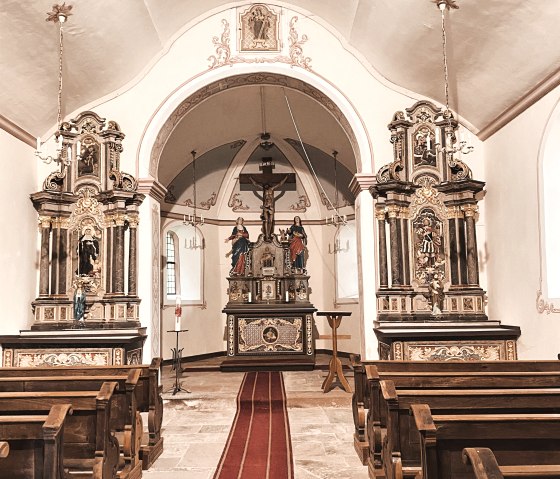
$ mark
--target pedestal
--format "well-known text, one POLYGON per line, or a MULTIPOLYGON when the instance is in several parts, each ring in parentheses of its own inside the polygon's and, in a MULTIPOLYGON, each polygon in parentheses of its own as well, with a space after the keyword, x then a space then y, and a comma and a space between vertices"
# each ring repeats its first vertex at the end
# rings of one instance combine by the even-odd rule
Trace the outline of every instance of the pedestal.
POLYGON ((142 364, 142 349, 146 336, 146 327, 135 329, 116 329, 106 330, 72 329, 53 331, 21 331, 20 335, 0 336, 0 344, 3 350, 2 361, 3 367, 33 367, 82 366, 95 366, 137 364, 142 364))
POLYGON ((375 322, 375 333, 379 341, 379 359, 414 361, 477 361, 500 360, 517 360, 516 341, 520 334, 520 327, 501 325, 498 321, 464 322, 401 322, 375 322))
POLYGON ((317 309, 308 303, 304 306, 298 303, 248 304, 229 304, 223 311, 227 316, 227 358, 222 362, 221 371, 272 370, 312 370, 314 366, 313 314, 317 309))
POLYGON ((324 311, 316 313, 319 316, 326 316, 332 331, 332 340, 333 344, 332 357, 329 363, 329 372, 322 385, 323 393, 330 391, 333 382, 337 377, 344 390, 348 393, 352 392, 347 380, 346 379, 343 374, 341 362, 337 355, 337 330, 344 316, 350 316, 352 312, 346 311, 324 311))

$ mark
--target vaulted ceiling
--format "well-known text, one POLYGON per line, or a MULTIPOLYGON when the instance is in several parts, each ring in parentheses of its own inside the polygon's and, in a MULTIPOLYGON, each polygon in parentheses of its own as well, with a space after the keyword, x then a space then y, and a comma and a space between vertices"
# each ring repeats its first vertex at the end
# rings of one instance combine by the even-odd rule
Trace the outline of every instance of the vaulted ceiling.
MULTIPOLYGON (((477 130, 485 129, 501 114, 514 106, 547 78, 549 86, 555 86, 560 66, 560 5, 558 1, 516 0, 458 0, 460 9, 449 11, 447 25, 451 93, 451 106, 477 130)), ((164 52, 174 38, 209 11, 218 11, 234 4, 226 0, 163 1, 159 0, 97 0, 76 3, 71 19, 65 28, 65 62, 68 67, 65 79, 65 110, 69 112, 117 90, 137 78, 164 52)), ((438 8, 429 0, 287 0, 282 5, 321 18, 387 82, 444 103, 441 32, 441 18, 438 8)), ((0 114, 33 135, 42 135, 56 123, 56 108, 58 57, 58 30, 52 23, 44 22, 53 0, 2 0, 0 8, 0 114)))

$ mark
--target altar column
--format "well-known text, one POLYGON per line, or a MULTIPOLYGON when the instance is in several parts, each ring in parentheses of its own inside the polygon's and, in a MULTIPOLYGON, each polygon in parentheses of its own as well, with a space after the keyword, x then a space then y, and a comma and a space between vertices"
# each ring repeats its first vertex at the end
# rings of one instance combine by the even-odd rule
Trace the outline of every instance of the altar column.
POLYGON ((137 235, 138 217, 129 218, 129 251, 128 274, 128 296, 137 296, 137 235))
POLYGON ((469 286, 478 286, 479 282, 478 259, 475 225, 475 216, 478 209, 477 205, 467 205, 462 207, 465 215, 466 231, 467 266, 467 281, 469 286))
POLYGON ((124 294, 124 237, 125 233, 124 216, 120 214, 115 217, 114 237, 113 264, 113 293, 124 294))
POLYGON ((51 295, 57 294, 58 276, 59 250, 59 243, 60 231, 59 226, 58 219, 54 219, 52 226, 52 250, 50 270, 50 289, 51 295))
POLYGON ((51 217, 39 217, 41 229, 41 241, 40 264, 39 292, 39 296, 49 296, 49 245, 50 237, 51 217))
POLYGON ((389 227, 390 252, 391 264, 391 280, 392 286, 399 286, 402 284, 401 273, 401 246, 399 229, 398 218, 397 220, 399 207, 392 205, 388 207, 389 227))
POLYGON ((387 254, 386 231, 386 213, 384 205, 376 207, 375 215, 378 223, 379 249, 378 253, 379 255, 379 286, 382 288, 388 288, 388 275, 387 254))
POLYGON ((66 277, 66 268, 69 263, 67 260, 68 231, 66 227, 66 222, 60 220, 59 229, 59 242, 58 265, 58 271, 57 294, 64 295, 66 294, 66 288, 67 284, 66 277))

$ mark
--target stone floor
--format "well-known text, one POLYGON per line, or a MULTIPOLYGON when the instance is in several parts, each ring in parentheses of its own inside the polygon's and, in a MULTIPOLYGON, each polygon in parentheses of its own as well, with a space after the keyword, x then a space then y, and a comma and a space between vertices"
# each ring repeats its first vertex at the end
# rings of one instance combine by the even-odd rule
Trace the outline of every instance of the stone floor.
MULTIPOLYGON (((170 393, 174 383, 174 375, 168 366, 164 368, 163 376, 164 398, 164 417, 163 421, 164 451, 149 471, 143 471, 143 477, 150 479, 211 479, 219 462, 236 410, 236 398, 244 373, 222 373, 218 371, 206 370, 219 363, 221 358, 197 363, 187 363, 188 369, 181 376, 182 387, 188 388, 192 393, 180 392, 174 396, 170 393), (195 371, 196 366, 202 369, 195 371)), ((368 479, 367 467, 362 465, 353 448, 353 424, 351 408, 351 395, 336 387, 326 394, 322 392, 321 385, 328 372, 324 370, 315 369, 314 371, 295 371, 283 373, 286 390, 295 469, 295 479, 368 479)), ((317 366, 325 367, 329 360, 329 356, 317 355, 317 366)), ((344 372, 352 386, 353 379, 350 371, 344 372)))

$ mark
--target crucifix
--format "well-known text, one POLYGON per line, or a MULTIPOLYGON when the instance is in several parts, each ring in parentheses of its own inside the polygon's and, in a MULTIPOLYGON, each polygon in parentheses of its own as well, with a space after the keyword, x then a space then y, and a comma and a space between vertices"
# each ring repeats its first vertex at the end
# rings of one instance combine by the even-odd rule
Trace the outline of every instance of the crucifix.
POLYGON ((275 202, 278 197, 275 196, 275 191, 285 185, 283 192, 287 190, 289 185, 295 185, 295 173, 272 173, 275 166, 271 157, 263 157, 259 170, 263 173, 257 174, 240 174, 239 179, 241 190, 246 190, 253 189, 250 185, 257 188, 262 188, 262 199, 263 203, 261 207, 262 231, 265 241, 271 242, 274 229, 275 202))

